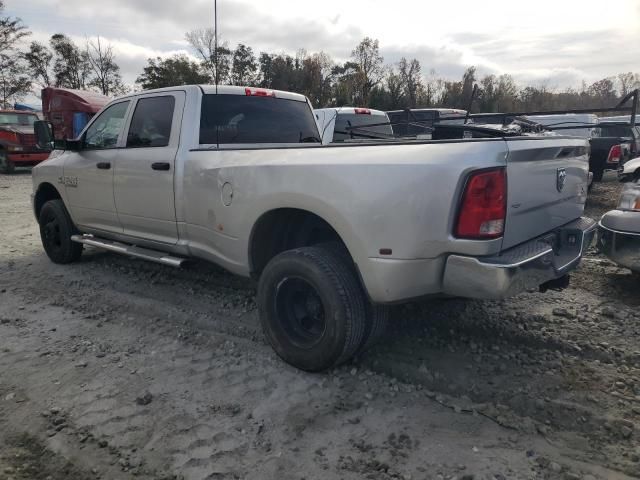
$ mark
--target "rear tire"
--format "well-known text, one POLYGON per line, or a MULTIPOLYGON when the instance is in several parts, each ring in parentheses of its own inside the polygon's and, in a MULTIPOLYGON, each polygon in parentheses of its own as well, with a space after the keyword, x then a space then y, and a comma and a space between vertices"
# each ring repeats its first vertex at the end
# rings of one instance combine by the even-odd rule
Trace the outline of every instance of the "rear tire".
MULTIPOLYGON (((389 316, 389 307, 385 305, 374 304, 369 301, 362 285, 360 284, 365 301, 365 305, 367 313, 366 317, 365 334, 356 354, 361 354, 376 344, 384 335, 388 326, 389 316)), ((341 256, 346 265, 353 269, 353 274, 358 275, 355 266, 349 252, 343 244, 336 242, 332 242, 319 245, 325 248, 330 249, 341 256)))
POLYGON ((8 159, 8 156, 6 152, 4 152, 0 151, 0 172, 4 173, 5 174, 10 174, 14 173, 15 169, 15 164, 8 159))
POLYGON ((268 263, 259 280, 257 299, 262 326, 267 339, 278 355, 286 362, 299 369, 312 372, 322 371, 337 366, 351 359, 362 345, 365 334, 367 313, 365 299, 354 271, 334 249, 323 246, 313 246, 286 251, 276 256, 268 263))
POLYGON ((593 171, 593 182, 601 182, 603 178, 604 173, 604 169, 602 168, 600 168, 593 171))
POLYGON ((40 212, 39 218, 40 232, 42 243, 45 251, 50 260, 59 264, 67 264, 78 260, 82 254, 83 244, 71 241, 71 235, 78 233, 61 199, 46 201, 40 212))

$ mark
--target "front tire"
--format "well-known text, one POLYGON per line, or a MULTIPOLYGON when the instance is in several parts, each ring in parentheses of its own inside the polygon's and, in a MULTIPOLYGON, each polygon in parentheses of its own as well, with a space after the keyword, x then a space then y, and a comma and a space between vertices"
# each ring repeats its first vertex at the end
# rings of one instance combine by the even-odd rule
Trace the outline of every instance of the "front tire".
POLYGON ((8 157, 7 153, 5 152, 0 151, 0 172, 4 173, 5 174, 10 174, 14 173, 15 169, 15 167, 14 163, 9 160, 8 157))
POLYGON ((333 249, 320 246, 313 246, 286 251, 273 258, 264 269, 259 281, 257 298, 261 322, 266 337, 278 355, 286 362, 299 369, 312 372, 322 371, 344 363, 354 356, 363 342, 366 326, 366 303, 356 276, 353 271, 333 249))
POLYGON ((78 233, 61 199, 47 201, 40 210, 39 221, 41 240, 45 251, 50 260, 59 264, 67 264, 78 260, 82 254, 83 244, 71 241, 71 235, 78 233))

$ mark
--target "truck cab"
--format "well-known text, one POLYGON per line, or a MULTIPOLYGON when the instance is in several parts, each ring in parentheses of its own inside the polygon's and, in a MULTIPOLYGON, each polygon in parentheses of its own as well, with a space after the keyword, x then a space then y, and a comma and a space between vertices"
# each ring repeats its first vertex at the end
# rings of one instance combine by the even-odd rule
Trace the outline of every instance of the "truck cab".
POLYGON ((52 124, 55 138, 59 140, 76 138, 92 117, 112 100, 109 97, 90 91, 67 89, 63 88, 45 87, 41 92, 44 118, 52 124))
POLYGON ((46 159, 49 155, 50 151, 37 146, 34 130, 34 124, 39 118, 35 113, 26 111, 12 110, 0 110, 0 172, 9 174, 13 172, 16 166, 33 166, 46 159))

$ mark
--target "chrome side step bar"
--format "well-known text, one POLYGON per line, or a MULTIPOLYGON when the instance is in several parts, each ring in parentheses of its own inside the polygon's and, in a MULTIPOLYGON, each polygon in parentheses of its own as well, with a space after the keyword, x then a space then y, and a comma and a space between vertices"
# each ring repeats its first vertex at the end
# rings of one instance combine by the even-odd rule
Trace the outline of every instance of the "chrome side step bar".
POLYGON ((163 252, 104 239, 99 238, 86 234, 84 235, 75 235, 71 236, 71 240, 75 242, 107 250, 113 252, 162 264, 174 267, 181 267, 187 259, 169 255, 163 252))

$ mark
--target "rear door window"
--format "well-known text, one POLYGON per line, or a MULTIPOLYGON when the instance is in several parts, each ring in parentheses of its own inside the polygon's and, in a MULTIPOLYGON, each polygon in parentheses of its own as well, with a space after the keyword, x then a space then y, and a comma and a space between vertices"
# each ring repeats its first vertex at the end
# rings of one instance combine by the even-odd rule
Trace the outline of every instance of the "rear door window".
POLYGON ((159 96, 139 99, 136 105, 127 137, 127 148, 164 147, 169 145, 175 102, 174 96, 159 96))
POLYGON ((200 144, 232 144, 291 143, 320 142, 317 125, 313 114, 307 102, 270 97, 246 96, 241 95, 209 94, 203 96, 200 129, 200 144))

